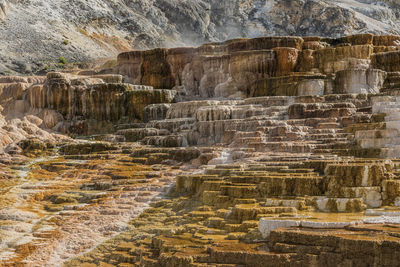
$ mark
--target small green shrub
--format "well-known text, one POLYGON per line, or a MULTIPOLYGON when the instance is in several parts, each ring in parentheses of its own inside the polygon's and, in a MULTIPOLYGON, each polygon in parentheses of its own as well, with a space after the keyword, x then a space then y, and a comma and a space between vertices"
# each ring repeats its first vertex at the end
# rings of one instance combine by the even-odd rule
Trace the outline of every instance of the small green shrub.
POLYGON ((67 62, 66 58, 64 57, 59 57, 58 60, 59 60, 58 64, 61 65, 65 65, 67 62))
POLYGON ((64 42, 63 40, 64 45, 68 45, 69 44, 69 40, 65 39, 64 38, 64 42))

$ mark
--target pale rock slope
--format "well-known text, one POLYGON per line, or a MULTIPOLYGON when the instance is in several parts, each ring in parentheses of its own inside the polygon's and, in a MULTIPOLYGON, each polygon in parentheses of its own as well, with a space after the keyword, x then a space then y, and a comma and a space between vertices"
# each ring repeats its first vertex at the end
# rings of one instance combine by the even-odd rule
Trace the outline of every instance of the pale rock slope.
POLYGON ((39 0, 0 0, 0 73, 6 74, 11 72, 28 73, 40 71, 57 62, 59 57, 65 57, 68 61, 83 62, 94 59, 112 57, 122 51, 158 47, 189 46, 211 41, 219 41, 240 37, 252 37, 270 35, 293 35, 308 36, 313 35, 333 37, 357 33, 370 32, 376 34, 387 33, 400 34, 400 5, 392 0, 379 1, 365 0, 342 0, 338 1, 316 0, 189 0, 56 0, 49 1, 39 0))

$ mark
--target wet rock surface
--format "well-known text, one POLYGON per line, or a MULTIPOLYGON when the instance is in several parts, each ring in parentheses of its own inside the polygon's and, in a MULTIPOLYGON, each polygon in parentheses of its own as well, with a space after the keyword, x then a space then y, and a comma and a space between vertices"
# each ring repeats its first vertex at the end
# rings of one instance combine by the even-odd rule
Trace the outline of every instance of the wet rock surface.
MULTIPOLYGON (((372 209, 362 212, 367 207, 362 196, 340 197, 340 193, 334 196, 323 186, 333 177, 328 173, 324 175, 312 172, 307 166, 324 164, 333 168, 351 168, 357 166, 357 162, 340 162, 327 160, 293 161, 291 157, 271 161, 267 160, 244 164, 226 164, 208 168, 203 174, 179 175, 176 181, 176 187, 163 200, 153 203, 152 207, 130 222, 127 231, 97 247, 94 251, 65 263, 65 266, 136 264, 140 266, 197 266, 233 265, 256 266, 289 266, 295 262, 306 265, 317 266, 323 263, 332 266, 343 264, 360 264, 366 258, 385 266, 395 266, 397 262, 396 256, 387 261, 382 259, 389 250, 396 255, 399 245, 396 221, 388 219, 386 224, 380 223, 386 220, 378 216, 379 212, 372 209), (326 199, 327 205, 320 204, 326 199)), ((337 179, 348 181, 353 179, 352 173, 346 176, 340 175, 337 179)), ((392 214, 392 219, 397 209, 386 209, 382 214, 392 214)), ((380 162, 371 161, 368 166, 379 166, 380 162)), ((354 190, 358 187, 348 187, 354 190)))
POLYGON ((140 148, 135 145, 124 145, 125 154, 121 150, 121 146, 116 150, 106 149, 100 152, 93 150, 88 154, 70 152, 64 157, 60 156, 46 157, 30 162, 14 172, 13 177, 2 181, 2 190, 0 214, 1 227, 0 234, 2 242, 0 256, 1 266, 31 265, 36 266, 52 266, 59 265, 67 259, 87 251, 94 246, 118 233, 127 229, 125 223, 145 210, 150 202, 160 198, 172 186, 174 174, 181 171, 172 170, 168 167, 153 168, 134 162, 133 158, 126 154, 127 150, 133 151, 140 148))

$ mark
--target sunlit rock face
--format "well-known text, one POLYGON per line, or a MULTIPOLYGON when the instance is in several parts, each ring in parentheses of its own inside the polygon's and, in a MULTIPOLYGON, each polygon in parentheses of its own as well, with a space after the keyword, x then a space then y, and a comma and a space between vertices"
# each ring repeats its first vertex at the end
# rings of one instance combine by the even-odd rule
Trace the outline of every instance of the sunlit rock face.
POLYGON ((66 118, 72 118, 82 116, 88 119, 92 119, 100 121, 104 120, 117 121, 125 117, 135 118, 139 120, 143 120, 143 110, 145 106, 154 103, 171 102, 174 97, 174 91, 169 91, 155 90, 151 87, 141 86, 137 86, 129 84, 115 83, 105 83, 101 80, 97 78, 89 79, 81 78, 73 79, 66 79, 59 77, 52 78, 52 75, 48 75, 48 81, 41 87, 34 87, 29 94, 30 104, 32 108, 45 109, 43 108, 54 109, 61 113, 66 118))
POLYGON ((376 69, 347 69, 336 73, 336 77, 335 81, 336 85, 336 91, 339 93, 363 94, 372 93, 379 93, 383 85, 386 78, 386 72, 376 69))
POLYGON ((361 66, 364 68, 368 68, 370 58, 373 52, 373 47, 370 45, 349 45, 351 46, 328 47, 324 49, 318 50, 315 53, 316 66, 324 73, 330 74, 338 71, 347 69, 353 67, 357 67, 361 66))
POLYGON ((375 54, 372 58, 372 63, 374 67, 382 69, 386 71, 391 72, 400 71, 399 65, 400 59, 400 52, 398 51, 392 51, 388 52, 384 52, 375 54))
POLYGON ((196 48, 158 49, 147 51, 136 51, 119 54, 118 63, 115 72, 126 76, 134 83, 150 85, 155 88, 182 89, 190 96, 199 96, 204 98, 217 97, 241 97, 250 95, 252 82, 258 79, 284 75, 294 71, 299 51, 302 47, 303 39, 296 37, 283 37, 277 38, 270 37, 266 38, 246 39, 233 40, 222 43, 213 43, 204 45, 196 48))
POLYGON ((122 77, 118 75, 102 75, 89 77, 81 76, 66 75, 58 73, 49 73, 44 84, 35 85, 26 90, 26 99, 28 103, 28 110, 47 112, 45 115, 53 117, 46 119, 46 124, 55 130, 65 132, 85 133, 97 131, 104 132, 113 130, 112 125, 107 125, 107 123, 120 123, 139 122, 145 120, 144 109, 147 105, 158 103, 168 103, 173 101, 175 97, 175 91, 169 90, 155 90, 151 87, 147 86, 140 86, 122 83, 122 77), (54 122, 54 116, 62 118, 66 123, 62 124, 58 124, 54 122), (100 124, 104 121, 104 125, 100 124))
POLYGON ((393 36, 374 36, 370 34, 360 34, 336 39, 313 37, 275 37, 248 39, 239 39, 218 43, 211 43, 195 48, 177 48, 127 52, 119 55, 117 65, 113 71, 124 76, 126 80, 136 84, 143 84, 159 88, 174 89, 185 95, 187 100, 194 97, 207 98, 240 98, 252 96, 279 96, 322 95, 330 93, 379 93, 385 81, 387 71, 396 71, 396 60, 397 38, 393 36))
POLYGON ((300 73, 297 75, 289 76, 284 76, 268 78, 256 81, 253 87, 253 97, 270 96, 291 96, 314 95, 324 95, 327 86, 326 77, 325 75, 317 74, 300 73))

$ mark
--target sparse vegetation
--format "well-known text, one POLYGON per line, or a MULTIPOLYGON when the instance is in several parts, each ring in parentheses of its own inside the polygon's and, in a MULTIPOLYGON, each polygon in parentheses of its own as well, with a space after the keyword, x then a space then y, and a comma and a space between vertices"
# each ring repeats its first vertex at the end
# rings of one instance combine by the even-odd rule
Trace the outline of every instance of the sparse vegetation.
POLYGON ((65 57, 59 57, 58 60, 59 60, 58 64, 63 66, 63 65, 67 64, 67 61, 65 57))
POLYGON ((114 60, 109 60, 100 67, 103 69, 112 68, 116 66, 117 64, 117 60, 113 59, 114 60))
POLYGON ((65 39, 64 39, 63 43, 65 43, 63 44, 67 46, 69 44, 69 40, 65 39))
POLYGON ((89 36, 88 32, 84 29, 79 27, 76 29, 82 34, 86 36, 89 36))

